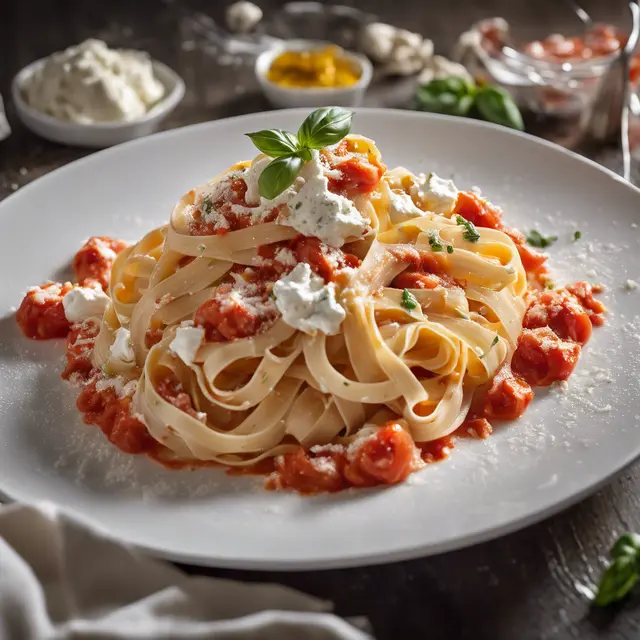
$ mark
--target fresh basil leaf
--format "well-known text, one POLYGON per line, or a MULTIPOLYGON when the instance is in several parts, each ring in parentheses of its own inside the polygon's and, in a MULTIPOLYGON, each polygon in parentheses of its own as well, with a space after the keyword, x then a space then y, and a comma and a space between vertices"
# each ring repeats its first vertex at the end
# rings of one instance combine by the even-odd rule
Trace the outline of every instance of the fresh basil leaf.
POLYGON ((518 108, 509 93, 498 87, 490 86, 486 86, 478 90, 475 99, 475 105, 484 119, 501 125, 519 130, 524 130, 524 125, 522 117, 518 108))
POLYGON ((298 137, 289 132, 277 129, 271 129, 246 134, 257 148, 261 152, 271 157, 279 157, 293 154, 297 152, 299 148, 298 137))
POLYGON ((296 155, 280 157, 270 162, 260 175, 258 183, 259 191, 260 195, 269 200, 274 199, 290 186, 298 175, 304 163, 302 159, 296 155))
POLYGON ((606 606, 622 599, 628 594, 637 582, 639 577, 638 568, 634 557, 626 556, 620 556, 615 559, 605 572, 598 587, 597 595, 593 603, 597 606, 606 606))
POLYGON ((611 549, 611 557, 616 558, 623 556, 630 556, 637 555, 640 561, 640 535, 633 533, 626 533, 619 538, 611 549))
POLYGON ((464 79, 456 77, 437 79, 425 85, 419 87, 416 95, 418 106, 421 110, 436 113, 461 116, 467 115, 473 105, 475 88, 464 79))
POLYGON ((353 115, 352 111, 339 107, 325 107, 314 111, 306 118, 300 127, 297 135, 301 146, 311 149, 318 149, 338 143, 350 132, 353 115))

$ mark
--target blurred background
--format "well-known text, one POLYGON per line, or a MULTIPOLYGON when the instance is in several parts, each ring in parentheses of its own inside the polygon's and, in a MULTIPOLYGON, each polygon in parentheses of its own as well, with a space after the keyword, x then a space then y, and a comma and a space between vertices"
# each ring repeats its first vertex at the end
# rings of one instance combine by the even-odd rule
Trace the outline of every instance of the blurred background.
MULTIPOLYGON (((229 23, 229 3, 222 0, 113 0, 103 3, 80 0, 4 0, 0 9, 0 90, 13 134, 0 143, 0 196, 48 170, 88 153, 88 149, 50 143, 30 132, 19 120, 11 93, 12 79, 25 65, 93 37, 105 41, 109 47, 143 50, 181 75, 187 88, 182 102, 158 125, 163 129, 273 108, 262 89, 254 69, 257 54, 290 39, 306 38, 332 41, 368 56, 374 63, 374 76, 363 98, 363 105, 420 109, 415 93, 426 77, 420 63, 403 67, 403 60, 391 65, 380 51, 380 32, 365 32, 367 24, 381 23, 411 32, 433 42, 431 54, 463 60, 477 81, 495 83, 496 75, 518 103, 528 130, 571 147, 576 141, 575 123, 585 114, 596 87, 598 52, 594 53, 577 80, 573 71, 560 78, 548 75, 534 87, 516 87, 523 80, 509 68, 505 77, 499 46, 490 32, 486 41, 472 45, 483 49, 495 74, 473 64, 479 56, 459 45, 460 35, 490 18, 504 18, 509 28, 505 41, 517 51, 552 34, 582 37, 596 22, 611 26, 623 41, 631 26, 627 3, 621 0, 539 0, 535 2, 450 0, 387 2, 380 0, 346 0, 339 7, 329 3, 287 3, 276 0, 258 0, 262 19, 249 27, 229 23)), ((619 158, 614 154, 602 154, 599 159, 614 168, 619 158)), ((531 85, 531 65, 515 69, 531 85)), ((564 58, 576 62, 571 54, 564 58)))

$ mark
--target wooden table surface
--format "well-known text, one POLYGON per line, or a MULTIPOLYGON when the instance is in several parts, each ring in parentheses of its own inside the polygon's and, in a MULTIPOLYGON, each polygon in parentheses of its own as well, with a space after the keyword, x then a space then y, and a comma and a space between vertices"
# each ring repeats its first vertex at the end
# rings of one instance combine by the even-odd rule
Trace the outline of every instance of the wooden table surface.
MULTIPOLYGON (((637 464, 592 497, 550 519, 494 541, 444 555, 371 568, 293 573, 204 570, 189 566, 188 571, 247 580, 280 582, 335 602, 339 615, 368 615, 377 638, 427 638, 431 640, 465 638, 523 640, 565 638, 621 640, 640 638, 640 598, 610 611, 590 611, 584 592, 599 577, 607 550, 617 535, 628 530, 640 531, 640 468, 637 464)), ((10 79, 25 64, 90 36, 104 38, 110 45, 142 48, 177 70, 187 82, 186 100, 165 124, 167 128, 269 108, 258 92, 249 64, 222 59, 196 32, 204 13, 220 21, 226 2, 188 0, 112 0, 108 3, 67 0, 37 2, 33 0, 3 0, 0 4, 0 91, 7 104, 13 134, 0 145, 0 199, 32 180, 88 152, 44 142, 19 124, 9 100, 10 79)), ((561 31, 576 24, 566 1, 550 0, 525 3, 506 0, 486 0, 480 4, 469 0, 406 0, 402 3, 363 0, 349 3, 403 27, 421 31, 434 39, 437 50, 446 54, 461 31, 480 17, 499 15, 541 31, 561 31)), ((624 0, 594 0, 580 3, 597 19, 620 21, 624 15, 624 0)), ((408 94, 404 83, 371 95, 369 104, 400 106, 408 94)), ((277 7, 281 2, 261 0, 261 7, 277 7)), ((607 162, 615 164, 618 158, 607 155, 607 162)))

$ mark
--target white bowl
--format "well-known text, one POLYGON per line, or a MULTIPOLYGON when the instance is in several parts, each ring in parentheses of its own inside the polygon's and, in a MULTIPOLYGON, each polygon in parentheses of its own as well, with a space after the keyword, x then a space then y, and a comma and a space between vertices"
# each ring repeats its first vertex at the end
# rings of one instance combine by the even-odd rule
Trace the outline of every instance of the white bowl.
POLYGON ((284 51, 295 51, 319 49, 332 44, 328 42, 305 40, 291 40, 282 43, 258 56, 255 65, 255 72, 258 80, 267 98, 274 106, 282 108, 336 106, 354 107, 361 105, 372 76, 372 65, 368 58, 360 54, 348 51, 344 52, 343 56, 361 71, 360 79, 354 84, 348 87, 328 88, 302 88, 284 87, 270 81, 267 77, 268 70, 276 57, 284 51))
POLYGON ((133 121, 121 123, 80 124, 62 120, 44 113, 28 105, 22 95, 22 88, 26 79, 46 62, 43 58, 22 69, 15 77, 12 83, 12 96, 19 118, 28 129, 44 138, 56 142, 69 145, 94 148, 102 148, 114 145, 155 132, 163 120, 173 111, 183 98, 185 91, 185 84, 181 77, 166 65, 154 60, 152 65, 155 76, 165 87, 165 96, 142 117, 133 121))

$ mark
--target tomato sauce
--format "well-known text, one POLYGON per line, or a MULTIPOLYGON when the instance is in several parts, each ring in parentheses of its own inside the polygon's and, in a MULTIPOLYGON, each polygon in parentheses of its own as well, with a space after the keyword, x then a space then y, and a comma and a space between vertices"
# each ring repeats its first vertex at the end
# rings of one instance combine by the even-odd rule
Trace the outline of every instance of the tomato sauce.
POLYGON ((514 374, 509 364, 503 366, 493 379, 489 388, 483 396, 482 405, 482 414, 484 418, 492 419, 513 420, 522 416, 533 398, 533 390, 528 382, 514 374))
POLYGON ((376 189, 386 169, 385 165, 373 153, 361 154, 349 154, 348 149, 349 142, 344 140, 330 153, 324 150, 321 153, 321 160, 331 171, 328 179, 329 191, 352 198, 356 196, 370 193, 376 189))
POLYGON ((37 340, 43 340, 64 337, 68 334, 70 327, 65 315, 62 300, 65 294, 73 288, 72 284, 67 282, 63 284, 57 283, 49 283, 30 289, 25 296, 16 314, 16 321, 26 337, 37 340))
POLYGON ((83 419, 85 423, 98 426, 113 444, 125 453, 138 454, 153 454, 160 446, 148 432, 145 425, 138 419, 131 415, 131 398, 119 398, 113 388, 107 388, 99 391, 96 387, 97 381, 93 380, 87 384, 79 394, 76 404, 78 410, 84 414, 83 419))
POLYGON ((108 287, 112 266, 116 256, 129 245, 125 242, 106 237, 95 236, 90 238, 76 254, 72 265, 76 281, 83 287, 97 281, 105 291, 108 287))
MULTIPOLYGON (((223 235, 229 232, 246 228, 252 226, 253 222, 250 211, 238 211, 236 207, 249 210, 258 206, 248 204, 246 200, 247 184, 243 178, 236 177, 228 179, 229 186, 221 192, 218 198, 208 203, 209 209, 223 218, 227 222, 224 226, 208 221, 199 209, 195 210, 192 221, 189 226, 189 235, 198 236, 223 235)), ((261 223, 272 222, 278 217, 281 207, 276 207, 264 216, 261 216, 261 223)))
POLYGON ((351 487, 368 487, 395 484, 405 479, 415 468, 415 446, 411 437, 398 423, 391 421, 385 425, 371 436, 353 444, 347 449, 339 450, 335 447, 325 448, 319 447, 316 452, 306 451, 301 447, 292 453, 276 457, 274 471, 266 484, 269 489, 292 489, 303 494, 312 494, 326 492, 335 492, 351 487))

